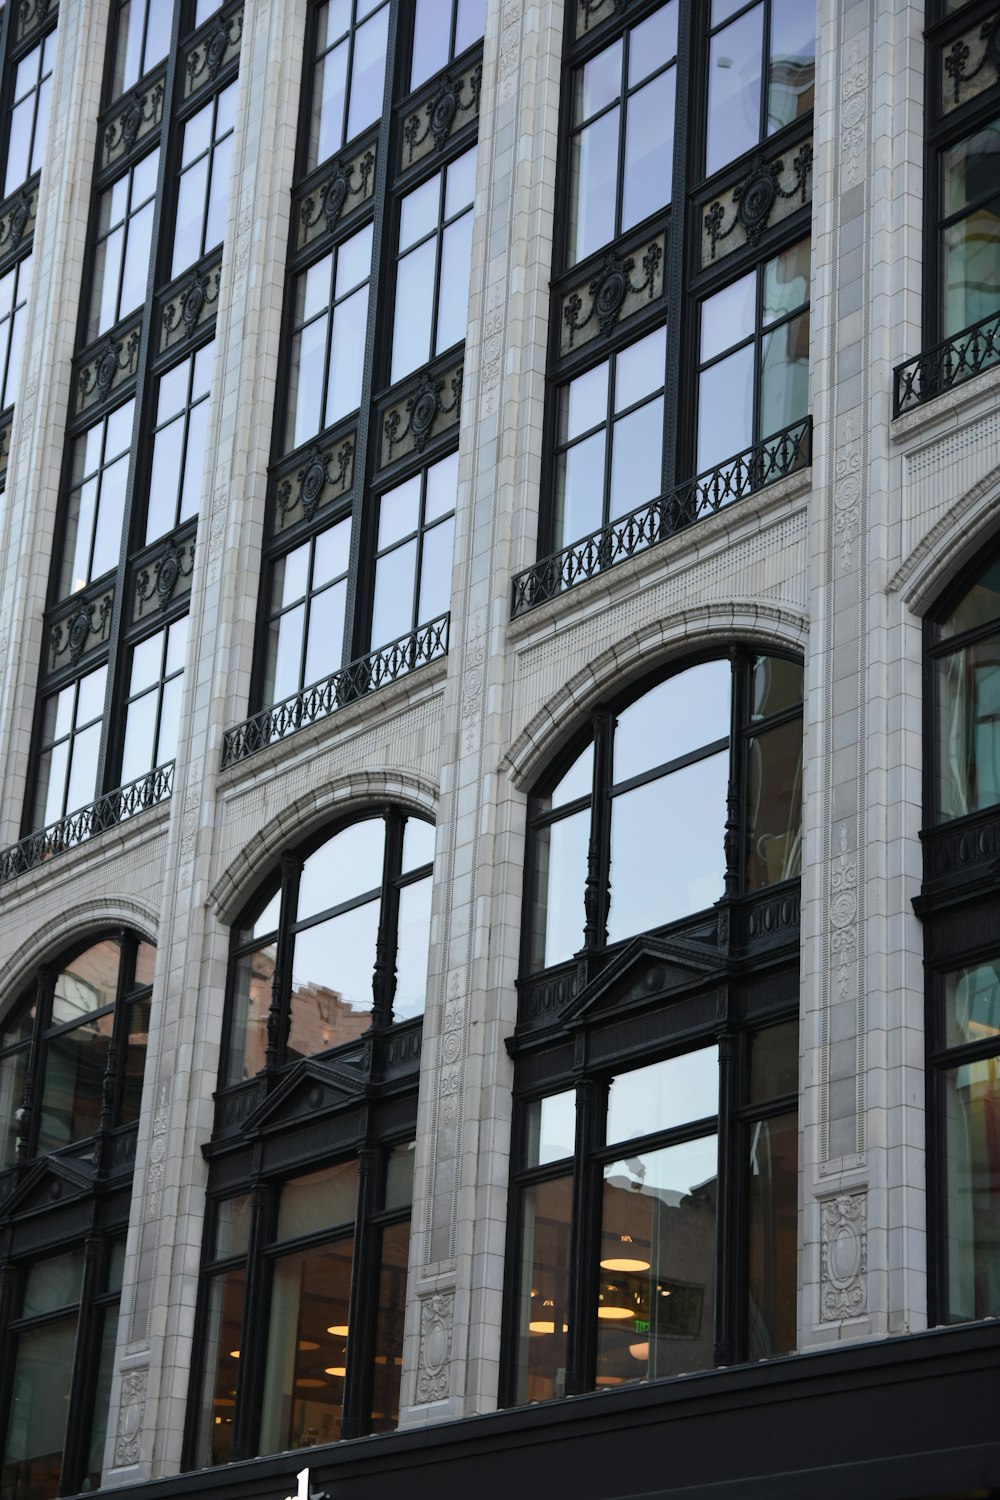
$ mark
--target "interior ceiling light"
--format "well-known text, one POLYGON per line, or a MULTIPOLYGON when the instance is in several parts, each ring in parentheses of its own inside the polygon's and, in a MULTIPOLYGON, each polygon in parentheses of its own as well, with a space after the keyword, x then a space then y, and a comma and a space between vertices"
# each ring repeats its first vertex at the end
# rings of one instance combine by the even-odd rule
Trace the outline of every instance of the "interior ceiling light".
POLYGON ((609 1256, 600 1261, 601 1268, 613 1272, 635 1273, 650 1270, 650 1262, 642 1257, 640 1252, 636 1249, 631 1234, 623 1233, 618 1238, 617 1243, 609 1256))
POLYGON ((332 1325, 327 1328, 327 1332, 332 1335, 343 1337, 347 1337, 349 1329, 347 1324, 341 1324, 339 1325, 332 1325))

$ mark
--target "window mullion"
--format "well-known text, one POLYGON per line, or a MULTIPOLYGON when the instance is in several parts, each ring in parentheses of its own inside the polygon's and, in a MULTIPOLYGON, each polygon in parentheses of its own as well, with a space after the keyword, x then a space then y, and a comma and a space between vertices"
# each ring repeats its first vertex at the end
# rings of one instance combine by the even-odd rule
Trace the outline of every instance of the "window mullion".
POLYGON ((373 1009, 373 1026, 377 1029, 391 1024, 396 982, 397 933, 399 894, 395 878, 400 870, 402 843, 402 819, 388 806, 385 810, 386 829, 380 914, 376 942, 376 952, 373 979, 374 1004, 373 1009))
POLYGON ((375 1318, 381 1257, 376 1251, 381 1242, 381 1229, 372 1226, 371 1217, 378 1211, 380 1196, 380 1152, 367 1140, 358 1148, 358 1196, 354 1240, 348 1323, 350 1331, 342 1413, 341 1437, 348 1438, 362 1436, 367 1429, 370 1409, 375 1338, 375 1318))
MULTIPOLYGON (((675 121, 672 179, 665 262, 663 269, 666 304, 667 350, 664 396, 664 432, 662 486, 664 494, 693 472, 697 381, 690 375, 697 361, 699 317, 682 315, 685 290, 685 251, 689 220, 695 221, 695 207, 688 204, 688 184, 695 179, 691 164, 694 153, 704 153, 704 122, 692 124, 700 90, 692 86, 694 33, 692 5, 680 2, 677 43, 675 121)), ((696 244, 701 225, 694 234, 696 244)))
POLYGON ((594 774, 587 874, 584 896, 585 918, 583 945, 586 954, 602 951, 607 946, 610 900, 610 848, 612 811, 610 791, 612 776, 614 717, 604 709, 594 715, 594 774))
POLYGON ((297 901, 301 860, 298 856, 286 855, 281 859, 281 914, 276 947, 275 967, 272 982, 272 993, 267 1022, 267 1041, 264 1071, 272 1080, 282 1062, 289 1027, 292 954, 294 947, 293 914, 297 901))
POLYGON ((573 1179, 571 1264, 569 1268, 569 1325, 565 1395, 576 1395, 592 1389, 596 1354, 596 1333, 601 1221, 600 1169, 594 1160, 594 1151, 603 1144, 608 1085, 593 1078, 580 1078, 576 1086, 576 1130, 573 1179))
POLYGON ((67 1414, 60 1485, 60 1494, 76 1494, 83 1481, 90 1442, 91 1422, 86 1415, 92 1412, 96 1394, 97 1360, 101 1348, 98 1334, 99 1316, 94 1309, 94 1299, 100 1293, 103 1275, 104 1241, 92 1232, 85 1241, 83 1274, 77 1318, 75 1353, 67 1414))
POLYGON ((258 1178, 251 1188, 252 1217, 246 1261, 246 1286, 240 1348, 240 1362, 231 1451, 231 1461, 255 1457, 257 1453, 257 1434, 262 1400, 268 1337, 268 1309, 273 1261, 263 1253, 273 1231, 275 1190, 258 1178))
POLYGON ((54 975, 48 965, 39 968, 36 990, 35 1016, 25 1076, 25 1087, 18 1136, 15 1169, 22 1173, 28 1170, 34 1154, 34 1145, 38 1132, 38 1123, 34 1106, 44 1051, 44 1037, 50 1005, 54 975))
POLYGON ((739 1097, 740 1039, 730 1022, 717 1033, 719 1052, 719 1108, 717 1141, 719 1190, 717 1204, 715 1288, 716 1318, 714 1360, 715 1365, 731 1365, 735 1360, 740 1339, 741 1309, 743 1305, 742 1278, 735 1274, 735 1267, 744 1265, 743 1247, 746 1242, 742 1185, 743 1175, 740 1169, 740 1148, 745 1132, 736 1126, 733 1119, 739 1097))

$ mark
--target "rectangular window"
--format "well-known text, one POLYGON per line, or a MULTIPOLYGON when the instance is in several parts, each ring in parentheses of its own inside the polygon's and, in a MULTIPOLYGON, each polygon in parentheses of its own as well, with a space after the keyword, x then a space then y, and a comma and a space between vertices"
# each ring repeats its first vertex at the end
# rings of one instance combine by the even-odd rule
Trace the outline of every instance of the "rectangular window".
POLYGON ((155 149, 99 196, 97 212, 97 236, 91 309, 86 334, 88 342, 145 303, 160 152, 155 149))
POLYGON ((215 347, 214 340, 159 378, 145 532, 147 543, 169 532, 199 512, 203 488, 211 379, 214 363, 215 347))
POLYGON ((994 120, 940 153, 941 189, 941 219, 940 223, 942 334, 947 337, 1000 310, 1000 120, 994 120))
POLYGON ((573 123, 569 218, 569 262, 577 263, 670 202, 673 162, 678 0, 670 0, 578 69, 573 78, 573 123))
POLYGON ((343 660, 345 615, 352 518, 345 517, 274 562, 272 573, 267 656, 263 693, 264 703, 276 703, 325 677, 338 668, 343 660))
POLYGON ((379 502, 371 638, 373 649, 382 646, 445 613, 450 607, 455 507, 458 475, 458 454, 454 453, 382 495, 379 502))
POLYGON ((161 0, 121 0, 118 12, 116 38, 111 90, 111 99, 117 99, 166 56, 169 50, 172 13, 172 6, 161 0))
POLYGON ((33 827, 45 826, 91 802, 95 796, 108 668, 101 666, 43 701, 33 827))
POLYGON ((316 56, 312 85, 312 105, 305 171, 310 171, 375 122, 382 114, 388 27, 390 6, 377 0, 327 0, 316 11, 316 56))
POLYGON ((120 784, 125 785, 154 768, 172 760, 176 754, 180 715, 182 683, 188 632, 188 621, 186 616, 137 644, 132 649, 128 693, 124 711, 124 730, 120 784))
POLYGON ((41 167, 44 156, 49 120, 53 62, 56 43, 56 32, 52 31, 17 64, 10 115, 6 173, 3 196, 7 197, 41 167))
POLYGON ((815 10, 800 0, 763 0, 749 8, 742 8, 742 0, 712 0, 708 68, 708 105, 706 175, 711 176, 757 143, 810 111, 813 106, 815 67, 815 10))
POLYGON ((476 42, 482 39, 485 24, 486 0, 415 0, 413 41, 409 87, 415 89, 476 42))
POLYGON ((70 490, 63 538, 59 598, 65 598, 116 567, 119 560, 135 408, 135 400, 130 400, 97 423, 74 441, 70 490))
POLYGON ((339 245, 295 280, 294 326, 291 341, 286 448, 293 449, 358 408, 365 360, 368 313, 368 284, 371 273, 373 229, 370 224, 339 245))
POLYGON ((174 277, 222 242, 228 210, 230 175, 237 90, 237 82, 232 82, 184 124, 177 204, 170 276, 174 277))
POLYGON ((468 310, 472 233, 472 209, 475 185, 477 151, 473 148, 402 198, 400 209, 391 374, 392 383, 465 338, 468 310))
POLYGON ((33 262, 30 253, 0 277, 0 410, 6 410, 16 399, 20 381, 26 314, 25 310, 31 284, 33 262))

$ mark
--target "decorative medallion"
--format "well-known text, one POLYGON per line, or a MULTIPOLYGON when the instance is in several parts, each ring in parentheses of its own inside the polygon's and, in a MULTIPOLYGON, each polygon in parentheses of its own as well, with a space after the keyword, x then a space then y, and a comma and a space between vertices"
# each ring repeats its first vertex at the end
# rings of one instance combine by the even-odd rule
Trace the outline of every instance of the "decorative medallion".
POLYGON ((186 62, 186 95, 190 96, 197 88, 216 79, 227 60, 235 54, 241 41, 243 25, 243 7, 226 17, 219 16, 208 34, 199 39, 188 54, 186 62))
POLYGON ((823 1204, 821 1253, 822 1305, 821 1316, 823 1321, 839 1321, 861 1315, 867 1310, 867 1252, 866 1193, 842 1194, 823 1204))
POLYGON ((195 551, 195 542, 193 537, 184 542, 170 542, 158 556, 140 570, 136 577, 135 587, 137 606, 136 615, 143 614, 141 606, 155 597, 161 610, 165 610, 174 596, 180 582, 189 578, 193 570, 195 551))
POLYGON ((93 355, 80 370, 77 379, 78 408, 104 400, 116 386, 122 384, 122 378, 131 376, 135 371, 139 340, 139 331, 134 327, 131 332, 116 339, 109 335, 98 345, 93 355))
POLYGON ((316 445, 306 452, 302 466, 297 472, 298 487, 296 492, 290 479, 283 480, 278 488, 276 496, 279 520, 300 507, 306 520, 311 520, 319 506, 328 485, 342 494, 349 487, 354 449, 353 441, 345 440, 336 455, 336 471, 331 473, 334 456, 333 448, 322 450, 316 445))
POLYGON ((602 335, 609 336, 618 323, 627 297, 648 293, 648 300, 654 299, 663 253, 661 241, 655 240, 643 252, 641 264, 645 275, 641 282, 633 282, 632 276, 635 266, 635 256, 622 257, 613 250, 607 252, 597 273, 590 282, 587 289, 592 302, 586 316, 581 317, 584 301, 578 291, 568 297, 563 309, 563 319, 569 333, 568 346, 572 347, 577 334, 596 318, 602 335))
POLYGON ((992 70, 994 75, 1000 75, 1000 11, 979 24, 977 35, 975 27, 956 39, 944 57, 944 70, 951 82, 952 98, 944 104, 946 108, 953 108, 973 95, 984 92, 998 81, 996 76, 982 78, 978 88, 971 91, 968 86, 980 79, 984 69, 992 70), (968 67, 973 51, 970 39, 979 55, 974 67, 968 67))
POLYGON ((11 210, 8 221, 8 234, 12 249, 19 244, 30 214, 30 205, 27 196, 22 192, 11 210))
POLYGON ((142 106, 137 96, 133 97, 121 120, 121 136, 127 152, 134 144, 143 119, 143 111, 142 106))
MULTIPOLYGON (((704 249, 708 248, 710 261, 716 259, 718 246, 738 229, 742 231, 742 237, 730 248, 734 249, 745 243, 755 247, 771 222, 778 206, 785 201, 792 207, 804 206, 808 201, 808 189, 813 163, 812 143, 806 140, 787 164, 791 173, 791 183, 786 189, 781 182, 786 166, 784 158, 766 160, 759 154, 752 159, 748 175, 732 189, 733 214, 727 225, 725 207, 721 198, 708 205, 703 221, 708 244, 703 249, 703 264, 705 260, 704 249)), ((788 210, 780 217, 787 217, 788 210)))
POLYGON ((163 306, 161 316, 161 350, 180 339, 190 337, 206 319, 218 300, 220 284, 220 265, 216 264, 206 269, 193 271, 189 277, 175 289, 163 306))
POLYGON ((463 382, 463 369, 459 367, 448 382, 447 376, 435 377, 425 373, 414 391, 388 413, 383 424, 385 462, 391 460, 397 447, 409 440, 408 452, 412 449, 422 452, 433 433, 439 417, 457 413, 460 406, 463 382), (450 383, 451 401, 442 400, 442 392, 450 383), (402 418, 404 410, 406 415, 405 425, 402 418))
POLYGON ((164 84, 161 78, 154 85, 143 92, 135 91, 125 102, 113 119, 109 121, 104 130, 104 166, 108 166, 115 157, 126 154, 132 150, 144 127, 153 125, 161 118, 164 93, 164 84))
POLYGON ((52 626, 49 633, 49 671, 55 671, 61 658, 68 653, 70 664, 76 665, 93 637, 97 638, 94 644, 101 644, 105 639, 112 608, 112 596, 109 592, 100 599, 80 603, 73 613, 52 626))
POLYGON ((482 80, 482 65, 478 62, 467 75, 455 77, 445 74, 431 98, 406 119, 403 129, 403 138, 408 151, 407 164, 426 155, 429 150, 443 151, 461 116, 475 117, 479 112, 482 80))
POLYGON ((299 217, 302 230, 300 244, 308 243, 315 235, 309 233, 322 223, 325 232, 331 232, 339 221, 350 199, 356 199, 359 204, 368 199, 372 192, 375 154, 373 149, 367 149, 358 159, 335 163, 329 176, 304 198, 299 209, 299 217))

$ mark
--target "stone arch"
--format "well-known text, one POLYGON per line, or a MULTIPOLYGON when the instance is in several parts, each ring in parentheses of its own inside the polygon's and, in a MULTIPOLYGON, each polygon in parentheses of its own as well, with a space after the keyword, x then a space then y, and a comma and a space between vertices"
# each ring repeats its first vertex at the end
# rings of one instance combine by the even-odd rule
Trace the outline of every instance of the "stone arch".
POLYGON ((923 617, 946 587, 978 553, 988 547, 999 534, 997 500, 1000 490, 1000 466, 996 466, 974 485, 926 532, 894 574, 887 587, 887 592, 899 592, 907 608, 916 616, 923 617))
POLYGON ((532 782, 579 724, 589 706, 668 662, 705 648, 736 642, 758 644, 763 649, 783 649, 804 652, 809 624, 805 614, 787 608, 764 605, 749 601, 735 601, 729 605, 712 604, 691 608, 632 633, 607 649, 562 686, 536 714, 516 738, 500 764, 518 790, 527 791, 532 782))
POLYGON ((158 940, 158 910, 148 903, 125 895, 101 897, 78 903, 57 914, 41 925, 0 967, 0 1016, 5 1011, 7 1002, 17 997, 35 969, 90 934, 110 928, 124 926, 138 932, 140 936, 155 944, 158 940))
POLYGON ((264 869, 280 851, 301 841, 324 822, 342 814, 389 802, 415 812, 426 813, 433 821, 437 818, 438 788, 427 779, 411 772, 372 770, 365 772, 354 772, 312 789, 285 807, 268 822, 230 862, 209 893, 207 906, 225 926, 232 922, 264 869))

